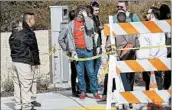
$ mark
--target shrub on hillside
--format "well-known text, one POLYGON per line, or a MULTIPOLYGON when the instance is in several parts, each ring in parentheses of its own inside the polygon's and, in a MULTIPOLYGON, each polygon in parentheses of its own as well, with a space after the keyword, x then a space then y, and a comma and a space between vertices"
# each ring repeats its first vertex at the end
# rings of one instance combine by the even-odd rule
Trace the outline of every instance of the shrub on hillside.
MULTIPOLYGON (((2 1, 0 2, 1 12, 1 31, 5 32, 6 31, 11 31, 11 22, 15 20, 20 18, 23 13, 26 12, 30 11, 35 13, 36 15, 36 22, 35 29, 39 30, 42 29, 49 29, 50 27, 50 10, 49 6, 58 5, 67 5, 71 9, 75 8, 76 6, 83 5, 88 5, 89 3, 89 1, 48 1, 2 1)), ((154 1, 150 2, 141 2, 135 1, 137 2, 130 2, 129 5, 129 9, 131 12, 135 12, 143 21, 143 17, 149 7, 153 5, 158 7, 163 3, 165 3, 169 5, 170 7, 170 2, 160 2, 154 1)), ((108 16, 111 15, 115 15, 116 3, 115 1, 100 1, 100 19, 102 23, 102 24, 107 23, 108 23, 108 16)))

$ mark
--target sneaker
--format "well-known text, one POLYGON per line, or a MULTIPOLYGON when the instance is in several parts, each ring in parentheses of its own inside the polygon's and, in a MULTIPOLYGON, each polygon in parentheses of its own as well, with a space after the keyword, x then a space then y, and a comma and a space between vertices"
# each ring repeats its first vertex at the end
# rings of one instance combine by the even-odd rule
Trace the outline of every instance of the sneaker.
POLYGON ((32 100, 31 104, 36 107, 41 107, 41 104, 39 102, 33 101, 32 100))
POLYGON ((80 96, 80 99, 85 99, 86 97, 86 93, 84 92, 82 92, 80 96))
POLYGON ((95 93, 94 96, 94 97, 96 100, 100 100, 102 98, 97 94, 99 93, 95 93))

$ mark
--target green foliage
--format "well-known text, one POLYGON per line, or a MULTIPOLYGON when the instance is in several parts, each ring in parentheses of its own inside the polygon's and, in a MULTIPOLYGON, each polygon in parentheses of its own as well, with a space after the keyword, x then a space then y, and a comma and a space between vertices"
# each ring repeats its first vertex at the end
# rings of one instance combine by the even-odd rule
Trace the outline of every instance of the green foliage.
POLYGON ((10 78, 6 79, 6 80, 1 83, 3 84, 1 84, 4 91, 7 92, 13 92, 14 91, 14 87, 12 79, 8 79, 10 78))
POLYGON ((40 76, 38 77, 37 82, 37 90, 38 92, 42 92, 47 91, 50 84, 50 82, 49 73, 48 75, 40 76))
MULTIPOLYGON (((37 91, 40 92, 47 91, 50 84, 50 80, 48 76, 47 75, 45 76, 39 76, 37 80, 37 91)), ((3 81, 2 84, 1 83, 4 92, 13 92, 14 90, 14 85, 12 79, 8 77, 8 78, 3 81)))
MULTIPOLYGON (((1 31, 5 32, 6 31, 11 31, 11 22, 16 20, 20 19, 22 15, 24 12, 28 12, 30 11, 36 14, 36 24, 35 28, 38 30, 43 29, 50 29, 50 10, 49 6, 58 5, 65 5, 69 6, 70 9, 73 9, 80 5, 89 5, 89 1, 2 1, 0 2, 1 12, 1 31)), ((130 2, 129 5, 129 9, 131 12, 135 12, 143 21, 143 17, 147 10, 150 6, 154 5, 159 7, 162 3, 165 3, 169 5, 170 7, 170 2, 147 2, 140 2, 136 1, 138 2, 130 2)), ((108 23, 108 16, 111 15, 115 15, 116 3, 115 1, 101 1, 100 4, 100 19, 102 23, 102 24, 107 23, 108 23)))

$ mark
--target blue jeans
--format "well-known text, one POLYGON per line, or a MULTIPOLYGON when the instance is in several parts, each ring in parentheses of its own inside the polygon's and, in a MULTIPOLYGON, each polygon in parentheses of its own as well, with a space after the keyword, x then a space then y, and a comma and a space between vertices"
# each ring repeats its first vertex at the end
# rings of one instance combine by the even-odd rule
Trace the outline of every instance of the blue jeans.
MULTIPOLYGON (((86 61, 79 61, 75 63, 76 65, 77 72, 78 76, 79 90, 80 88, 81 92, 86 92, 86 85, 84 75, 84 65, 86 68, 86 70, 88 74, 90 81, 90 88, 92 93, 96 93, 98 91, 97 88, 97 77, 94 71, 94 69, 93 60, 90 60, 86 61)), ((85 58, 92 57, 93 55, 93 51, 90 51, 86 49, 78 49, 77 47, 76 51, 79 59, 80 58, 85 58)))

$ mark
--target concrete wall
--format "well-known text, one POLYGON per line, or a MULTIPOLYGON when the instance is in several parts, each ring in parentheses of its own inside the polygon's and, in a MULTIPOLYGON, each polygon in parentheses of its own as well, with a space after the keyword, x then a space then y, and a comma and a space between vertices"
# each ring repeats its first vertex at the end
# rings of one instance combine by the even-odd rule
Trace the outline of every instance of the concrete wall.
MULTIPOLYGON (((50 35, 50 31, 46 30, 38 30, 40 31, 35 31, 37 39, 40 52, 40 57, 41 63, 40 68, 39 77, 44 78, 49 78, 51 80, 50 76, 52 75, 51 72, 51 66, 50 61, 51 63, 49 56, 47 55, 49 52, 49 46, 52 44, 49 44, 50 35)), ((1 89, 4 89, 2 87, 3 82, 9 80, 7 79, 11 79, 12 67, 12 63, 10 55, 10 50, 8 40, 11 33, 9 32, 4 32, 6 33, 1 33, 1 89)), ((102 59, 102 64, 99 70, 98 79, 99 79, 99 83, 103 84, 104 76, 104 70, 106 66, 107 56, 103 56, 102 59)), ((104 34, 102 30, 102 43, 103 52, 104 54, 105 50, 104 46, 105 48, 106 36, 105 38, 104 34)), ((0 90, 2 91, 4 90, 0 90)))
MULTIPOLYGON (((49 53, 49 31, 47 30, 38 30, 40 31, 35 31, 36 35, 39 48, 40 52, 40 58, 41 62, 39 76, 43 78, 48 77, 50 77, 50 65, 49 56, 46 54, 49 53)), ((10 55, 10 50, 8 40, 11 33, 9 32, 4 32, 6 33, 1 33, 1 87, 4 81, 9 79, 10 78, 11 80, 11 73, 13 72, 12 69, 12 63, 10 55)))

